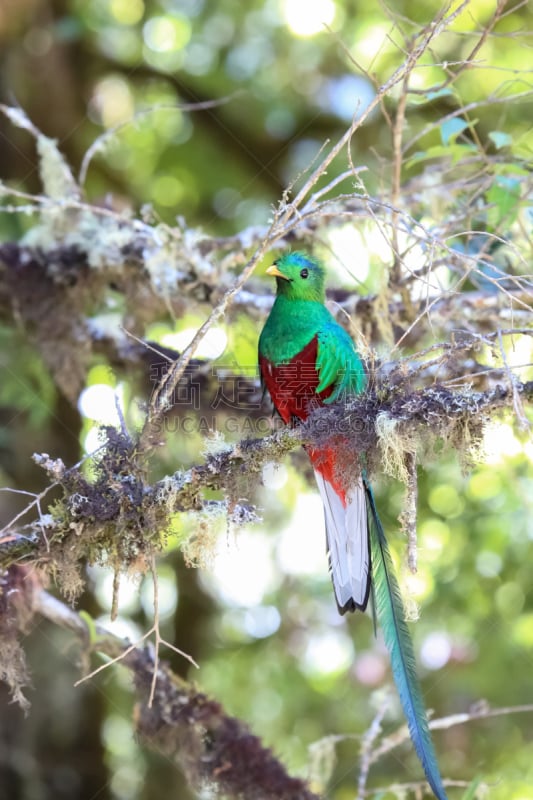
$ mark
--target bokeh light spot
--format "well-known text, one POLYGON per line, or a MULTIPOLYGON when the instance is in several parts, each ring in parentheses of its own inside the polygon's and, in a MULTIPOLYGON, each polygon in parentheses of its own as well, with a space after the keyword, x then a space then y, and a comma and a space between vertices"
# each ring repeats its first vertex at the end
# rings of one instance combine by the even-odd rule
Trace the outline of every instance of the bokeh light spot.
POLYGON ((432 670, 438 670, 445 666, 451 657, 452 649, 452 643, 448 634, 441 631, 434 631, 427 636, 422 645, 420 653, 420 660, 425 667, 432 670))
POLYGON ((271 547, 272 543, 270 537, 240 531, 236 546, 229 547, 225 536, 220 539, 212 571, 202 574, 202 581, 214 587, 226 602, 230 605, 245 606, 249 608, 261 604, 265 594, 273 589, 277 582, 272 556, 271 547))
MULTIPOLYGON (((198 346, 195 355, 200 358, 204 358, 213 360, 221 356, 226 348, 228 341, 227 335, 224 329, 220 327, 214 327, 209 329, 198 346)), ((182 331, 164 334, 160 340, 162 344, 181 352, 190 344, 197 332, 197 328, 188 328, 182 331)))
POLYGON ((464 510, 464 502, 454 487, 447 484, 442 484, 433 488, 430 492, 428 500, 430 508, 435 512, 445 517, 451 517, 458 516, 464 510))
POLYGON ((328 632, 321 635, 312 637, 308 644, 303 657, 303 667, 308 674, 315 675, 325 675, 340 672, 348 668, 353 661, 353 644, 350 638, 339 630, 328 632))
POLYGON ((251 636, 257 639, 270 636, 277 631, 281 623, 280 613, 276 607, 271 605, 260 605, 247 610, 244 619, 244 630, 251 636))
POLYGON ((387 670, 387 663, 384 657, 373 651, 367 651, 358 654, 353 667, 353 672, 358 681, 366 686, 377 686, 384 680, 387 670))
POLYGON ((484 439, 485 461, 489 464, 497 464, 506 458, 512 457, 517 455, 522 451, 522 446, 511 425, 506 423, 489 423, 486 427, 484 439))
POLYGON ((493 551, 483 550, 476 555, 476 569, 479 574, 485 577, 490 578, 497 576, 500 572, 502 568, 502 557, 493 551))
POLYGON ((300 575, 322 575, 326 577, 326 560, 324 538, 324 514, 321 499, 317 493, 303 493, 298 497, 293 515, 288 526, 283 530, 277 544, 277 555, 281 568, 285 574, 300 575))
POLYGON ((186 18, 173 14, 173 16, 162 16, 152 17, 143 27, 144 40, 148 48, 158 53, 167 53, 184 48, 189 41, 191 36, 191 27, 189 22, 186 18))
POLYGON ((281 489, 286 484, 288 477, 288 472, 285 465, 274 462, 267 462, 262 469, 262 481, 264 486, 269 489, 281 489))
POLYGON ((85 417, 107 425, 118 425, 120 421, 116 406, 117 400, 121 402, 122 392, 119 386, 116 390, 106 384, 93 384, 82 391, 78 403, 78 407, 81 414, 85 417))
POLYGON ((533 649, 533 613, 526 613, 528 614, 523 614, 515 620, 512 629, 512 637, 516 644, 527 649, 533 649))
POLYGON ((481 469, 470 477, 468 487, 468 493, 474 498, 481 501, 485 501, 500 494, 502 490, 502 482, 498 472, 494 470, 481 469))
POLYGON ((334 0, 307 0, 305 4, 298 0, 284 0, 283 5, 283 13, 289 27, 294 34, 304 37, 311 36, 324 30, 324 25, 331 25, 334 19, 336 10, 334 0))
POLYGON ((507 582, 498 588, 495 595, 495 599, 496 605, 502 616, 511 619, 515 619, 522 611, 525 601, 525 596, 520 584, 513 582, 507 582))
POLYGON ((113 127, 132 118, 134 111, 134 101, 130 87, 125 80, 117 76, 108 76, 95 85, 90 104, 89 112, 92 119, 102 124, 107 128, 113 127))
POLYGON ((159 175, 152 181, 151 190, 152 199, 161 206, 170 207, 174 206, 184 197, 184 189, 183 185, 179 179, 171 175, 159 175))
POLYGON ((370 266, 369 254, 360 232, 352 224, 333 228, 328 236, 334 254, 343 267, 337 271, 345 281, 361 283, 368 277, 370 266))
POLYGON ((110 7, 111 13, 120 24, 127 25, 134 25, 140 21, 144 13, 144 4, 143 0, 111 0, 110 7))

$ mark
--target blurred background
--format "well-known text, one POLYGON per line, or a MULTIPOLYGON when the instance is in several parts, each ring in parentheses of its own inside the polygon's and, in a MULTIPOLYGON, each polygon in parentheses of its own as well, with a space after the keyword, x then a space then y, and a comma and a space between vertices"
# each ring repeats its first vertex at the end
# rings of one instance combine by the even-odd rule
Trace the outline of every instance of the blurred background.
MULTIPOLYGON (((284 187, 310 165, 325 141, 337 139, 403 59, 404 42, 440 10, 437 2, 356 3, 337 0, 275 0, 241 3, 231 0, 0 0, 0 102, 20 105, 40 131, 57 140, 91 202, 173 226, 178 218, 212 236, 228 237, 245 228, 266 224, 284 187), (186 110, 186 104, 220 100, 221 104, 204 110, 186 110), (103 135, 90 163, 84 164, 85 152, 103 135)), ((163 653, 174 669, 223 703, 227 711, 244 719, 294 774, 312 777, 315 789, 333 800, 355 798, 360 740, 390 691, 384 725, 390 731, 403 722, 382 642, 375 640, 369 616, 338 617, 327 571, 321 506, 304 456, 297 454, 282 465, 265 467, 262 486, 250 487, 250 499, 260 507, 264 522, 234 532, 220 518, 202 518, 199 568, 186 567, 178 544, 199 527, 197 519, 180 516, 159 569, 163 635, 200 662, 199 672, 172 652, 163 653), (328 735, 340 736, 333 759, 328 735)), ((396 533, 405 490, 386 478, 377 490, 379 508, 398 560, 401 582, 422 615, 412 629, 427 706, 439 716, 462 713, 485 702, 496 708, 533 702, 533 443, 506 418, 489 427, 483 463, 465 472, 452 452, 435 453, 420 473, 418 574, 403 569, 404 540, 396 533)), ((0 798, 31 800, 150 800, 163 796, 193 800, 174 764, 139 747, 133 734, 130 675, 121 668, 110 669, 75 690, 79 657, 69 635, 40 621, 24 639, 32 674, 31 711, 27 718, 0 688, 0 798)), ((47 479, 31 460, 32 452, 47 452, 71 465, 98 445, 98 425, 117 423, 114 397, 118 397, 132 428, 139 424, 151 387, 149 373, 132 375, 95 356, 77 405, 60 393, 41 358, 16 319, 0 318, 0 484, 23 491, 41 492, 47 479)), ((511 99, 530 88, 531 5, 511 3, 479 53, 479 67, 464 72, 454 88, 429 99, 422 92, 445 79, 447 65, 467 57, 497 4, 471 1, 415 74, 423 101, 413 97, 407 110, 406 139, 414 142, 406 157, 424 156, 452 141, 436 124, 462 104, 493 100, 476 108, 474 145, 491 153, 505 145, 507 167, 531 157, 531 102, 511 99)), ((481 778, 494 800, 533 799, 533 713, 499 715, 434 734, 443 776, 465 781, 481 778)), ((236 396, 228 385, 225 397, 187 414, 169 421, 169 440, 153 470, 156 477, 201 461, 204 449, 270 430, 269 408, 253 411, 251 428, 233 406, 236 396)), ((330 282, 339 289, 366 295, 380 288, 390 261, 390 247, 375 231, 350 227, 333 230, 326 244, 336 259, 330 282)), ((117 632, 137 639, 152 623, 151 579, 122 581, 119 620, 109 623, 113 576, 102 567, 89 567, 86 590, 76 605, 117 632)), ((255 376, 258 320, 242 309, 216 328, 197 355, 219 368, 255 376)), ((391 181, 391 132, 385 118, 394 108, 394 95, 359 130, 351 152, 369 193, 378 192, 391 181)), ((19 191, 41 192, 35 141, 0 115, 0 180, 19 191)), ((146 320, 144 338, 181 351, 208 313, 210 304, 188 300, 182 314, 146 320)), ((370 787, 420 780, 421 771, 409 742, 372 768, 370 787)), ((0 212, 0 241, 18 241, 35 223, 30 214, 0 212)), ((528 342, 512 355, 520 379, 531 379, 531 346, 528 342)), ((24 498, 0 494, 0 525, 23 507, 24 498)), ((450 197, 461 223, 460 194, 439 198, 438 177, 431 187, 435 220, 450 197)), ((121 320, 121 301, 110 286, 105 311, 112 325, 121 320)), ((254 289, 268 295, 274 287, 257 277, 254 289)), ((495 357, 488 350, 483 357, 489 368, 495 357)), ((463 790, 450 790, 450 798, 466 796, 463 790)))

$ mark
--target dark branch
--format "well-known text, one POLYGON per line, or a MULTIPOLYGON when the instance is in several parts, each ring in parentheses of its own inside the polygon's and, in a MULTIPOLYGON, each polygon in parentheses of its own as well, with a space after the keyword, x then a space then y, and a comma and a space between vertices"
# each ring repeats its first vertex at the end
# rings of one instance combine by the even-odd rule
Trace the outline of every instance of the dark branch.
MULTIPOLYGON (((114 636, 98 625, 92 650, 103 653, 114 659, 123 655, 120 662, 132 672, 138 703, 135 718, 137 730, 146 746, 163 752, 180 766, 191 786, 198 789, 208 785, 216 788, 217 793, 231 798, 251 800, 319 800, 303 780, 289 776, 284 766, 240 720, 227 714, 221 704, 211 699, 174 674, 164 662, 159 662, 156 687, 151 708, 149 703, 154 665, 153 653, 150 647, 131 649, 131 643, 114 636)), ((85 622, 72 610, 42 589, 34 598, 34 610, 54 623, 73 631, 86 648, 89 641, 90 632, 85 622)))

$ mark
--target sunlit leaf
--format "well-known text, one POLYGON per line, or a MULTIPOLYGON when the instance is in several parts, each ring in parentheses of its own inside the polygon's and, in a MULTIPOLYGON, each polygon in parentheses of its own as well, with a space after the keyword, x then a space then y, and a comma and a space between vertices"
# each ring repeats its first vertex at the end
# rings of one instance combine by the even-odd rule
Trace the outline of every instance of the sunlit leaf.
POLYGON ((416 152, 406 163, 405 166, 409 168, 416 164, 419 164, 431 159, 449 156, 449 148, 442 145, 436 145, 425 150, 416 152))
POLYGON ((512 141, 511 135, 501 131, 493 131, 489 133, 489 137, 492 141, 497 149, 511 145, 512 141))
POLYGON ((469 123, 463 119, 455 117, 444 121, 440 127, 441 139, 444 145, 449 144, 451 140, 456 138, 459 134, 469 127, 469 123))
POLYGON ((444 96, 448 96, 453 95, 453 90, 449 87, 443 87, 443 88, 433 91, 428 92, 426 96, 428 101, 436 99, 444 96))
POLYGON ((416 105, 421 105, 441 98, 447 96, 453 96, 454 93, 450 87, 443 87, 436 90, 430 90, 423 94, 414 95, 411 102, 416 105))
POLYGON ((487 200, 491 205, 487 212, 487 219, 489 227, 493 230, 497 229, 503 221, 508 228, 517 217, 520 194, 520 183, 519 179, 507 177, 502 175, 496 178, 487 193, 487 200))
POLYGON ((474 800, 477 796, 477 790, 481 783, 480 779, 476 777, 472 781, 465 792, 463 796, 462 800, 474 800))

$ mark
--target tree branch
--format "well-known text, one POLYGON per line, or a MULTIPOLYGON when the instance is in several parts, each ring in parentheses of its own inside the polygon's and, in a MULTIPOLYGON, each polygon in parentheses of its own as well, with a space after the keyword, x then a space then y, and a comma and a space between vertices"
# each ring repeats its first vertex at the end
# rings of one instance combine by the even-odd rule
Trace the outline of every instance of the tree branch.
MULTIPOLYGON (((97 624, 95 641, 91 642, 90 649, 118 660, 132 673, 138 705, 135 714, 137 732, 146 746, 163 752, 180 766, 191 786, 196 789, 208 786, 216 788, 217 793, 231 798, 253 800, 318 800, 303 780, 289 776, 285 768, 269 749, 265 748, 258 737, 252 734, 244 722, 227 714, 221 704, 212 700, 179 677, 161 660, 155 667, 154 649, 132 647, 128 641, 118 638, 97 624), (154 669, 157 669, 157 682, 153 682, 154 669)), ((34 596, 33 610, 55 624, 72 631, 78 638, 84 648, 88 647, 91 635, 87 624, 77 613, 42 589, 34 596)))
MULTIPOLYGON (((277 462, 301 443, 323 443, 340 431, 345 445, 339 444, 339 468, 359 468, 353 464, 353 441, 357 441, 357 450, 366 452, 370 469, 385 470, 398 477, 403 477, 405 453, 417 448, 428 449, 432 437, 440 437, 459 451, 467 451, 481 434, 484 420, 490 412, 515 405, 517 395, 530 402, 533 397, 533 382, 499 386, 485 392, 453 391, 438 383, 415 391, 401 363, 397 369, 366 393, 343 403, 317 409, 305 424, 293 429, 285 428, 267 437, 243 440, 207 457, 204 463, 149 485, 138 462, 137 444, 121 431, 106 427, 107 442, 101 448, 95 461, 96 480, 89 482, 78 466, 67 470, 61 462, 45 456, 36 456, 36 460, 63 489, 63 499, 52 511, 23 526, 15 526, 21 520, 21 513, 0 532, 0 569, 15 563, 37 562, 45 570, 54 572, 60 582, 70 573, 66 568, 78 570, 86 558, 92 563, 104 556, 114 568, 126 570, 132 567, 148 569, 153 552, 163 548, 171 516, 177 512, 221 510, 237 525, 256 520, 255 508, 238 502, 242 485, 256 481, 266 462, 277 462), (208 490, 225 490, 225 501, 205 500, 203 493, 208 490)), ((36 506, 32 500, 27 511, 36 506)))

